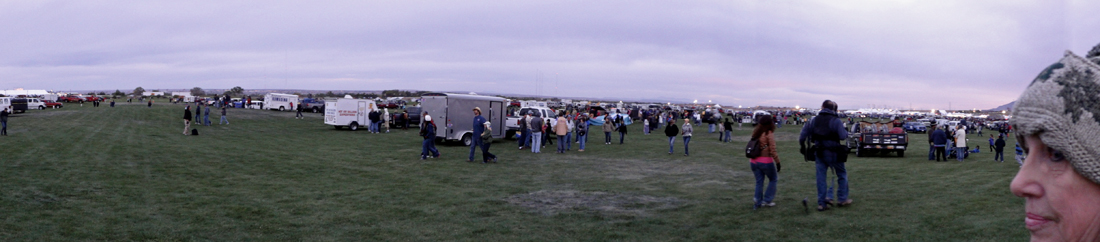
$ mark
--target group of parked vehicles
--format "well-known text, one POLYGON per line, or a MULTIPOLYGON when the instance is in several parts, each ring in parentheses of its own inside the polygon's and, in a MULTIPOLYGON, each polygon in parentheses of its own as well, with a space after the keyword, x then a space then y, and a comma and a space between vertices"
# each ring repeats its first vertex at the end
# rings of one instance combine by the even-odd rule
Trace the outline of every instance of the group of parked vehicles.
POLYGON ((5 97, 0 97, 0 110, 7 108, 10 112, 17 113, 25 112, 29 109, 34 109, 43 110, 49 108, 59 108, 64 107, 62 103, 51 101, 44 101, 37 98, 27 98, 5 97))

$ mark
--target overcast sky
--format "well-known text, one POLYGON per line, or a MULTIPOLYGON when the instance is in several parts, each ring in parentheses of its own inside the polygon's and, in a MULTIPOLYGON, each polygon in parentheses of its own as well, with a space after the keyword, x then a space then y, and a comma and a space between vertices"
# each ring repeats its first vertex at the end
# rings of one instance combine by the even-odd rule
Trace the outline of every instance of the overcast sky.
POLYGON ((1100 1, 1085 0, 1047 1, 761 1, 280 1, 0 1, 0 89, 101 90, 214 88, 383 90, 406 89, 625 99, 694 100, 732 105, 819 106, 823 99, 836 100, 843 109, 885 105, 905 109, 988 109, 1013 101, 1040 71, 1070 50, 1082 56, 1100 41, 1100 1))

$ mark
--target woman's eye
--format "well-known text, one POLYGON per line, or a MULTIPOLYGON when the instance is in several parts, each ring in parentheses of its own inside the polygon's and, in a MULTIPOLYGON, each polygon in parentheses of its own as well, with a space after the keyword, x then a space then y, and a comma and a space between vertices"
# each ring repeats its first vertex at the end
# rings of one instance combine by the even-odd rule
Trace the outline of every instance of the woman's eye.
POLYGON ((1050 156, 1050 160, 1056 162, 1064 161, 1065 159, 1065 155, 1060 151, 1048 147, 1047 149, 1048 153, 1050 156))

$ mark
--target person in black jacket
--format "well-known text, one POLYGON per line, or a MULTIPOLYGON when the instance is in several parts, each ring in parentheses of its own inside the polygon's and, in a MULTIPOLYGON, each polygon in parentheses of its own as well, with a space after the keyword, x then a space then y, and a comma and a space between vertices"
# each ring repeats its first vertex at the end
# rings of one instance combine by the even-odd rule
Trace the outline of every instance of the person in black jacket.
POLYGON ((618 126, 617 131, 619 132, 620 136, 620 145, 622 145, 625 137, 627 133, 627 127, 622 116, 620 116, 616 118, 616 119, 618 126))
POLYGON ((192 114, 189 105, 185 107, 185 112, 183 117, 185 126, 183 133, 185 135, 189 135, 188 131, 190 130, 190 125, 192 118, 192 114))
POLYGON ((670 119, 667 124, 665 129, 665 133, 666 135, 669 139, 669 155, 673 154, 674 150, 674 143, 676 136, 680 133, 679 129, 675 123, 675 119, 670 119))
POLYGON ((723 123, 724 132, 723 137, 724 139, 722 141, 727 143, 731 141, 731 137, 732 123, 729 118, 725 118, 725 120, 723 123))
POLYGON ((368 113, 368 116, 370 124, 368 127, 369 132, 373 133, 377 133, 376 126, 379 119, 379 115, 377 111, 378 110, 372 110, 372 111, 368 113))
POLYGON ((302 111, 303 107, 301 103, 298 103, 296 109, 296 114, 295 118, 297 119, 301 119, 305 117, 304 116, 302 113, 302 111))
POLYGON ((9 114, 10 113, 8 108, 6 107, 5 106, 4 110, 0 111, 0 135, 7 136, 7 125, 9 114))
POLYGON ((1004 161, 1003 154, 1003 150, 1006 145, 1006 143, 1003 135, 999 135, 996 141, 994 146, 995 156, 994 160, 997 161, 1003 162, 1004 161))

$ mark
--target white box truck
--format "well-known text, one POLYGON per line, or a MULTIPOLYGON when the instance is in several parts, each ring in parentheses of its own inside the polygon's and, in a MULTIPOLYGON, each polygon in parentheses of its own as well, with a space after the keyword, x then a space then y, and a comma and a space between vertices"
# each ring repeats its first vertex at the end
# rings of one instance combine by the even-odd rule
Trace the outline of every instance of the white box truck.
POLYGON ((292 111, 296 109, 296 105, 299 103, 298 96, 291 94, 274 93, 270 93, 265 95, 263 100, 264 108, 271 110, 288 111, 292 111))
POLYGON ((369 126, 369 120, 368 113, 374 110, 379 110, 376 104, 373 100, 364 99, 340 98, 333 101, 325 101, 325 114, 324 123, 328 125, 334 125, 337 130, 347 126, 350 130, 354 131, 363 126, 369 126))
POLYGON ((473 139, 481 134, 473 134, 473 120, 475 116, 472 110, 478 106, 482 111, 482 116, 491 123, 492 134, 493 138, 502 138, 505 134, 504 124, 506 115, 505 108, 509 103, 503 98, 487 96, 444 93, 430 93, 422 95, 421 104, 423 112, 427 112, 437 126, 437 137, 447 141, 461 140, 464 145, 469 146, 473 139))

